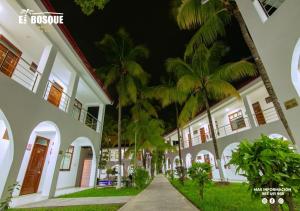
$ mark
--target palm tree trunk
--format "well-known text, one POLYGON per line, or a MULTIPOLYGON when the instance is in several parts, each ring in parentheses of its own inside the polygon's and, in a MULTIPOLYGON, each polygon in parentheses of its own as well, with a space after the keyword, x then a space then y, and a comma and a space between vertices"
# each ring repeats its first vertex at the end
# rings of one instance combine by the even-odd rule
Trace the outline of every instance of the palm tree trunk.
POLYGON ((178 144, 178 152, 179 158, 180 170, 179 174, 180 172, 180 177, 182 181, 184 176, 182 173, 183 173, 183 168, 182 170, 183 166, 182 162, 181 147, 181 138, 180 133, 178 120, 179 118, 178 108, 177 104, 175 104, 176 114, 176 120, 177 128, 178 144))
POLYGON ((121 149, 122 151, 121 146, 121 121, 122 109, 121 104, 119 99, 118 110, 118 154, 119 152, 118 173, 117 184, 116 188, 118 189, 121 188, 121 173, 122 161, 121 154, 122 156, 121 149))
POLYGON ((293 144, 295 144, 295 141, 292 133, 282 109, 272 85, 265 68, 259 55, 255 45, 250 35, 245 22, 237 6, 233 9, 233 14, 236 19, 238 23, 244 39, 254 59, 259 73, 262 79, 270 97, 271 98, 277 113, 289 136, 293 144))
POLYGON ((225 180, 223 171, 221 163, 221 161, 218 148, 217 141, 215 134, 212 118, 210 110, 210 108, 206 91, 205 92, 205 105, 209 122, 212 138, 214 148, 215 152, 216 162, 217 160, 218 169, 220 177, 220 180, 223 182, 225 180))

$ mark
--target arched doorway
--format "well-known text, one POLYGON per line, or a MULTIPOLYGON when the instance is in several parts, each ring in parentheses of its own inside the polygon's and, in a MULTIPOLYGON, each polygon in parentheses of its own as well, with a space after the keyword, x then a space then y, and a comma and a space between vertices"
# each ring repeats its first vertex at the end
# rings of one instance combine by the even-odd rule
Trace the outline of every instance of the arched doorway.
POLYGON ((64 153, 61 161, 59 174, 56 188, 57 190, 62 189, 77 187, 85 188, 88 187, 93 187, 95 183, 96 171, 96 159, 94 147, 92 143, 89 138, 83 137, 79 137, 72 142, 67 148, 64 153))
POLYGON ((212 179, 216 179, 216 180, 220 179, 219 172, 218 170, 216 161, 213 154, 207 150, 201 150, 197 155, 195 159, 195 162, 199 162, 203 163, 203 162, 207 163, 211 165, 212 169, 211 175, 212 179))
POLYGON ((221 159, 221 163, 223 170, 225 178, 231 181, 246 181, 246 178, 238 174, 236 174, 236 166, 232 165, 229 165, 229 163, 232 157, 232 152, 236 150, 238 148, 239 144, 240 143, 232 143, 227 146, 226 147, 223 151, 221 159))
POLYGON ((1 198, 7 179, 11 165, 13 160, 14 152, 14 145, 12 132, 9 123, 1 109, 0 110, 0 167, 1 171, 0 176, 0 198, 1 198))
POLYGON ((34 193, 39 193, 43 196, 48 196, 50 192, 53 177, 60 146, 60 132, 58 128, 55 123, 49 121, 45 121, 38 124, 32 131, 27 144, 17 179, 17 182, 20 187, 19 189, 15 189, 13 196, 33 194, 34 193))
POLYGON ((185 158, 186 163, 186 167, 187 169, 191 167, 192 163, 192 156, 189 152, 186 156, 186 160, 185 158))
POLYGON ((292 82, 299 96, 300 96, 300 38, 297 42, 295 47, 294 50, 292 58, 291 67, 291 74, 292 82))

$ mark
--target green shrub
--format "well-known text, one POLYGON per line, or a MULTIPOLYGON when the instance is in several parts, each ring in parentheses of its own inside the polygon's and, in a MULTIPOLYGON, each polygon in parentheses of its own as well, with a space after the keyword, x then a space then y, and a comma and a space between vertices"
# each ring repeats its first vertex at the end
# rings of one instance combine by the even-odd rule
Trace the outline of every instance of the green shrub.
POLYGON ((210 177, 211 167, 208 163, 196 163, 196 162, 192 164, 192 166, 188 169, 188 173, 190 177, 191 178, 195 181, 197 182, 199 189, 199 194, 202 199, 203 199, 204 195, 204 188, 205 184, 211 181, 210 177))
POLYGON ((141 189, 145 188, 149 181, 149 175, 148 171, 144 170, 146 169, 140 168, 136 168, 134 172, 134 180, 135 184, 138 189, 141 189))

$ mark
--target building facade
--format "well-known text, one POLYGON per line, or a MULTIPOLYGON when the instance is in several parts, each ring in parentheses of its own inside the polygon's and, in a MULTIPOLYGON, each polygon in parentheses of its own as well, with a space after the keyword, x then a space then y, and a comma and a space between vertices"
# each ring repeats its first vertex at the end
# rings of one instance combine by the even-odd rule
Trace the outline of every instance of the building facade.
POLYGON ((14 187, 12 205, 15 206, 48 198, 60 194, 71 192, 82 188, 95 186, 97 172, 97 165, 99 157, 99 150, 105 110, 105 105, 112 103, 99 80, 94 77, 95 73, 67 30, 64 25, 48 24, 22 24, 18 22, 20 16, 28 15, 25 11, 32 13, 48 12, 52 9, 48 1, 30 1, 0 0, 0 136, 0 193, 1 201, 6 199, 9 194, 9 189, 14 187))
POLYGON ((299 98, 300 92, 300 29, 298 26, 298 22, 300 14, 300 1, 296 0, 271 0, 273 1, 257 0, 248 1, 240 0, 236 0, 237 4, 239 8, 253 40, 260 56, 265 67, 283 110, 296 142, 299 152, 300 138, 299 122, 300 114, 299 98))
MULTIPOLYGON (((277 138, 277 137, 287 139, 288 136, 277 114, 273 104, 261 79, 257 78, 239 90, 241 99, 233 98, 226 99, 213 106, 211 110, 216 137, 221 158, 221 163, 226 180, 233 181, 244 181, 245 178, 237 174, 235 166, 227 164, 231 160, 232 151, 237 148, 240 142, 246 139, 252 142, 262 134, 277 138)), ((213 145, 207 115, 203 112, 182 128, 181 135, 183 138, 181 145, 182 162, 185 168, 189 168, 193 162, 208 162, 212 167, 212 173, 211 175, 214 180, 219 180, 220 178, 213 145)), ((179 163, 179 159, 178 152, 168 152, 166 155, 166 162, 165 166, 166 170, 175 170, 179 163)), ((177 131, 173 131, 165 136, 165 140, 169 143, 174 146, 178 145, 178 140, 177 131)))

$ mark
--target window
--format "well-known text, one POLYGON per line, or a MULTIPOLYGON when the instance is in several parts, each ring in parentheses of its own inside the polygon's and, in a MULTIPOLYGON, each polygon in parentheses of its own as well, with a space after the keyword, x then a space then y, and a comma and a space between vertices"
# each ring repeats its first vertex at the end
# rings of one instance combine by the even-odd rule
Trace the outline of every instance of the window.
POLYGON ((281 5, 285 0, 258 0, 258 1, 262 7, 264 11, 267 16, 271 16, 281 5))
POLYGON ((74 151, 74 146, 70 146, 65 153, 62 160, 60 168, 60 171, 70 171, 71 167, 72 159, 74 151))
POLYGON ((22 52, 18 50, 15 46, 2 35, 0 33, 0 71, 4 73, 6 75, 10 77, 11 77, 14 71, 21 56, 22 52))
POLYGON ((227 117, 229 117, 230 124, 233 131, 241 128, 246 127, 246 125, 243 117, 242 110, 240 110, 236 112, 231 114, 227 117))

